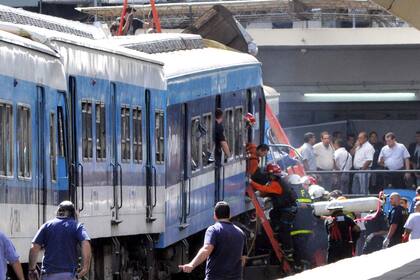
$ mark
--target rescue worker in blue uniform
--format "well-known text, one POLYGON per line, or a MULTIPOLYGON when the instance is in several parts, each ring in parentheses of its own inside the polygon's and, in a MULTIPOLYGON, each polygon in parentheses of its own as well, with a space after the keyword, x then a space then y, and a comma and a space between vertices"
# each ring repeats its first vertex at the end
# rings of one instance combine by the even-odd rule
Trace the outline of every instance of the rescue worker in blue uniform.
POLYGON ((328 235, 328 243, 327 262, 328 264, 336 262, 343 259, 351 257, 354 255, 356 242, 360 236, 360 229, 353 220, 344 214, 343 210, 343 206, 337 205, 330 205, 327 209, 331 211, 331 217, 325 220, 325 225, 328 235))

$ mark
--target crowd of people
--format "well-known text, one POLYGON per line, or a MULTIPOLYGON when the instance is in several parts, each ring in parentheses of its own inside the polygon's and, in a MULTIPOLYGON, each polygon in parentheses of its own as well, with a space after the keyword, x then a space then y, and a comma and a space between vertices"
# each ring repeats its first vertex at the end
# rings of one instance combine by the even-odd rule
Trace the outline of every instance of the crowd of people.
POLYGON ((381 142, 377 133, 373 131, 369 133, 362 131, 357 136, 350 134, 345 137, 339 132, 334 132, 332 136, 326 130, 320 134, 320 142, 317 143, 316 135, 310 131, 304 135, 304 143, 299 149, 303 162, 304 167, 307 173, 314 172, 320 184, 328 190, 339 189, 344 193, 349 194, 359 194, 378 193, 385 188, 415 188, 420 185, 420 173, 410 172, 405 173, 400 170, 415 170, 420 169, 420 131, 416 131, 415 140, 407 149, 405 145, 397 141, 397 136, 392 132, 386 133, 383 138, 385 142, 381 142), (369 170, 381 170, 384 172, 369 172, 369 170), (354 172, 346 172, 346 171, 354 170, 354 172), (360 173, 356 172, 360 169, 360 173))

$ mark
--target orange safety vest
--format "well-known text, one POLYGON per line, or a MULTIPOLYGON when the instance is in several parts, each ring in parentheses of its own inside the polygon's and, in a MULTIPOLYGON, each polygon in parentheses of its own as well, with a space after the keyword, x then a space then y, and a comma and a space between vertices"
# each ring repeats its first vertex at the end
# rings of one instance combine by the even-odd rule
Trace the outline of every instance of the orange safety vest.
POLYGON ((257 145, 253 143, 249 143, 246 145, 247 161, 247 169, 246 171, 248 175, 252 175, 258 170, 259 166, 259 159, 256 152, 257 145))
POLYGON ((251 180, 250 179, 250 183, 254 190, 257 190, 261 192, 261 196, 278 195, 282 195, 283 193, 283 188, 278 181, 272 180, 274 181, 270 181, 265 185, 258 184, 258 183, 251 180))

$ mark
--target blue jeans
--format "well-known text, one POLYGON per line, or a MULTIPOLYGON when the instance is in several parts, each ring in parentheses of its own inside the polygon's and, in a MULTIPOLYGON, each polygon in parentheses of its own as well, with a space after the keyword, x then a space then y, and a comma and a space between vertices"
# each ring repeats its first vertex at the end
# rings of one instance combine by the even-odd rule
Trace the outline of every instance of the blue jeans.
POLYGON ((74 274, 75 273, 71 273, 65 272, 63 273, 58 273, 48 274, 44 274, 41 276, 41 280, 75 280, 76 278, 74 274))

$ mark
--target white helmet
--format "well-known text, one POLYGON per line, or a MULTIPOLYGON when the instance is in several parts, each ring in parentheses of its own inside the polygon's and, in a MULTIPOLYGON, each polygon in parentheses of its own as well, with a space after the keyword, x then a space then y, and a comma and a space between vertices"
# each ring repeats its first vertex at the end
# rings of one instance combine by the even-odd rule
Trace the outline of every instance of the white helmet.
POLYGON ((292 185, 300 185, 301 183, 301 177, 299 175, 295 174, 292 174, 287 177, 287 182, 292 185))
POLYGON ((308 192, 312 200, 313 199, 318 199, 323 197, 323 196, 328 194, 328 191, 327 191, 322 187, 318 185, 311 185, 309 188, 308 192))

